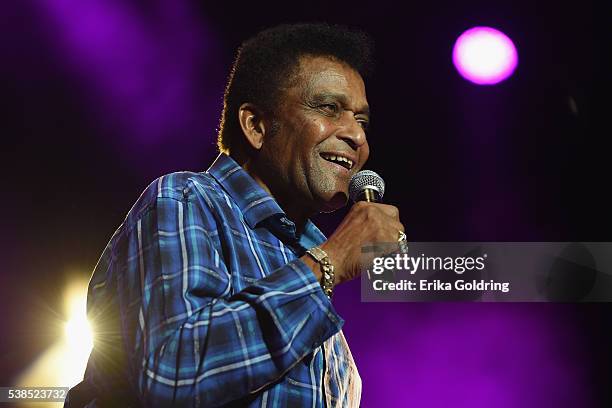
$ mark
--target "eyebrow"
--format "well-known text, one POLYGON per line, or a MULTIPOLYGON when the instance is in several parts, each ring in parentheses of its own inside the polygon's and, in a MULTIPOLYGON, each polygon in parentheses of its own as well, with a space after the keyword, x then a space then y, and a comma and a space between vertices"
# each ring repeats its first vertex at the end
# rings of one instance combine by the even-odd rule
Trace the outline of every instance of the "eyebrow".
MULTIPOLYGON (((349 101, 345 94, 340 93, 328 92, 320 92, 313 95, 313 99, 317 100, 331 98, 329 99, 334 99, 341 103, 344 106, 349 106, 349 101)), ((368 104, 358 108, 353 112, 356 114, 364 114, 369 117, 371 113, 368 104)))

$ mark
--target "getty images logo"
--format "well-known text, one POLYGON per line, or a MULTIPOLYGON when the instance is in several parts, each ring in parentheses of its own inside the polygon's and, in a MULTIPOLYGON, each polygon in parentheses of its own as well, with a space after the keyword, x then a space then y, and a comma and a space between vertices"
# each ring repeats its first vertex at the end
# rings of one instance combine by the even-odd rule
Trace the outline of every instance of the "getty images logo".
POLYGON ((427 271, 452 271, 458 274, 462 274, 467 271, 474 271, 472 270, 482 271, 485 267, 485 261, 487 254, 477 257, 472 257, 468 256, 460 257, 424 256, 424 254, 414 257, 407 254, 395 254, 395 256, 377 257, 373 259, 372 272, 378 275, 390 270, 402 270, 407 271, 412 275, 420 270, 427 271))

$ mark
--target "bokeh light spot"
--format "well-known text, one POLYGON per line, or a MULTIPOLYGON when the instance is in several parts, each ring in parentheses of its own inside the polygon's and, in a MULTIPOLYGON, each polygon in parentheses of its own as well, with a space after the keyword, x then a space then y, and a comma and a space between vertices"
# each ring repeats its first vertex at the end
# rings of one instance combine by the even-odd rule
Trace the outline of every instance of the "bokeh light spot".
POLYGON ((518 57, 516 49, 510 38, 498 30, 488 27, 474 27, 461 34, 455 43, 453 50, 453 63, 460 74, 467 80, 480 85, 491 85, 496 84, 508 78, 514 71, 518 63, 518 57))

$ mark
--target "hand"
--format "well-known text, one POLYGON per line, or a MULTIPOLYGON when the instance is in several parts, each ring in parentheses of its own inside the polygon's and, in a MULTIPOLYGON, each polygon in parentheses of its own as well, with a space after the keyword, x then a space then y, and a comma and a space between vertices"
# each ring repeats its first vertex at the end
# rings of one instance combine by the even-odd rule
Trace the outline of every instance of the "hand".
MULTIPOLYGON (((328 254, 329 258, 335 269, 335 283, 338 284, 358 277, 361 273, 362 247, 367 244, 397 242, 399 231, 404 231, 404 227, 399 220, 399 211, 397 207, 385 204, 364 202, 360 201, 354 204, 345 218, 326 242, 320 246, 328 254)), ((303 259, 313 270, 320 280, 321 275, 320 269, 316 263, 307 255, 303 259)), ((382 254, 371 254, 372 257, 386 255, 382 254)))

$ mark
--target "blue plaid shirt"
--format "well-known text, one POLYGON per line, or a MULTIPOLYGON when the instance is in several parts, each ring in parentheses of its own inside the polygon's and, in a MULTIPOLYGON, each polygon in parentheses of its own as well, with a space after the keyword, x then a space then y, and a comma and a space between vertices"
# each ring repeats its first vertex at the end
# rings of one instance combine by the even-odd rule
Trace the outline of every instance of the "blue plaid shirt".
POLYGON ((90 282, 88 294, 88 317, 96 329, 96 337, 83 382, 94 398, 90 405, 200 406, 281 407, 358 406, 362 384, 341 330, 342 322, 310 269, 299 258, 306 249, 324 242, 325 237, 313 223, 308 221, 302 234, 297 237, 295 226, 286 216, 272 196, 267 193, 230 157, 221 154, 206 173, 183 172, 166 175, 153 182, 142 194, 110 241, 96 267, 90 282))

